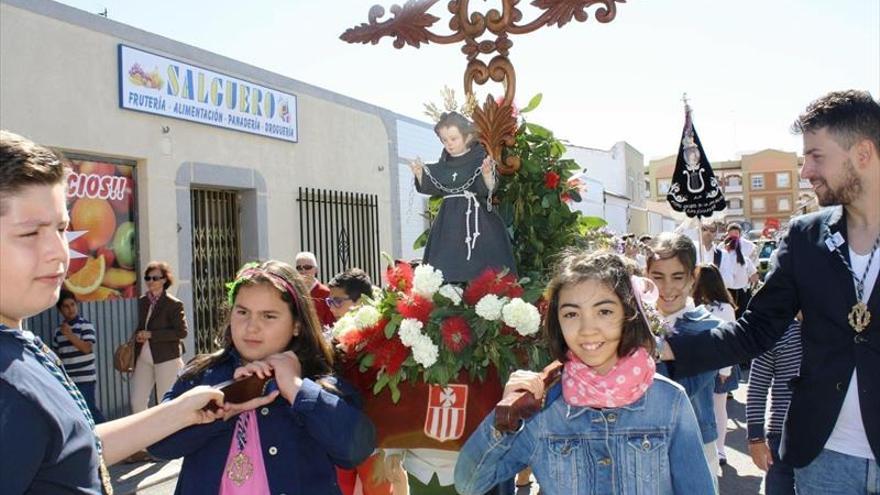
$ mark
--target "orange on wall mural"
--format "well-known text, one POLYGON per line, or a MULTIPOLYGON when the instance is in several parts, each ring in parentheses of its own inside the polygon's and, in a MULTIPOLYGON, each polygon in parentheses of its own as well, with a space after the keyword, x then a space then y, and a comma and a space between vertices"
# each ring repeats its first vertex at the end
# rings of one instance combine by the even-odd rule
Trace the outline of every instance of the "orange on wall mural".
POLYGON ((67 203, 71 221, 68 234, 71 259, 64 287, 74 293, 78 301, 95 301, 138 297, 137 232, 135 227, 134 166, 87 160, 70 160, 73 171, 68 180, 67 203))

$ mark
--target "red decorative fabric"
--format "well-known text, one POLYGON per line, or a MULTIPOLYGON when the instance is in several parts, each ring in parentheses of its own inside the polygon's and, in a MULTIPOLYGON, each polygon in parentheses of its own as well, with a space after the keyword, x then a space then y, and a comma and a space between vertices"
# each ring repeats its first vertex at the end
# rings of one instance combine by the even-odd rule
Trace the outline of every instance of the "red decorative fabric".
POLYGON ((453 383, 468 385, 463 435, 442 442, 428 436, 425 431, 429 410, 430 385, 420 382, 413 383, 403 382, 398 385, 402 396, 397 404, 392 402, 390 390, 386 388, 378 395, 373 395, 372 388, 376 380, 375 372, 360 373, 356 363, 348 362, 344 366, 343 374, 347 380, 359 389, 364 403, 364 411, 373 421, 377 430, 377 446, 381 448, 428 448, 453 451, 458 451, 484 418, 493 410, 502 396, 503 388, 496 370, 492 367, 489 368, 484 381, 469 382, 467 372, 462 372, 453 383))

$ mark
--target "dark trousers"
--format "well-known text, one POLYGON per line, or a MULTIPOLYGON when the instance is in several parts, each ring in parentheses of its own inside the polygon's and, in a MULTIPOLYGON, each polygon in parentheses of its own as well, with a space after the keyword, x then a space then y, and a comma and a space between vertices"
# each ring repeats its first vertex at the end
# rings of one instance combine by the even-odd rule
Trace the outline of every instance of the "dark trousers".
POLYGON ((747 287, 742 289, 728 289, 728 290, 736 305, 735 315, 738 319, 747 308, 751 298, 751 289, 747 287))
POLYGON ((795 484, 793 467, 781 460, 779 456, 779 448, 781 439, 781 435, 777 434, 769 434, 767 437, 773 463, 769 468, 765 476, 765 489, 766 495, 795 495, 795 484))
MULTIPOLYGON (((747 287, 742 289, 727 289, 736 305, 735 316, 738 319, 747 308, 751 298, 751 289, 747 287)), ((751 359, 740 363, 740 366, 744 369, 750 368, 751 359)))
POLYGON ((96 382, 76 382, 77 387, 83 396, 96 424, 105 422, 106 420, 102 413, 97 406, 95 398, 96 394, 96 382))

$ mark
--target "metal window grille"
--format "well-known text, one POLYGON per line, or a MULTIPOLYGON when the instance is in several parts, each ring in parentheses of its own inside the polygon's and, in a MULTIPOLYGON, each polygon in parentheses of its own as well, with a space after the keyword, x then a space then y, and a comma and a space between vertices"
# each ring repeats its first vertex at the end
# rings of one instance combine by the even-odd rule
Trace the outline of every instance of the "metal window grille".
POLYGON ((363 269, 372 279, 375 285, 380 284, 380 265, 378 195, 300 187, 298 192, 301 250, 314 252, 318 260, 319 270, 318 276, 321 281, 328 281, 339 272, 355 267, 363 269))
POLYGON ((217 349, 216 337, 221 329, 224 304, 226 300, 225 284, 233 278, 241 263, 239 212, 240 199, 238 193, 231 191, 192 189, 191 195, 193 259, 192 270, 193 299, 194 313, 192 321, 197 353, 209 353, 217 349))

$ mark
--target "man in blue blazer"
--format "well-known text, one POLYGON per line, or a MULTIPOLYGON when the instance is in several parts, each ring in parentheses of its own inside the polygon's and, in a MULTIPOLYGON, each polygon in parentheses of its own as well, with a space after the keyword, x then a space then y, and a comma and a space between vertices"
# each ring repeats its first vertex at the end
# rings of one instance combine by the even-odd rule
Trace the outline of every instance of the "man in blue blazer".
POLYGON ((794 131, 803 134, 804 162, 800 177, 811 182, 823 211, 795 218, 777 250, 774 268, 740 319, 710 332, 671 336, 662 352, 663 359, 676 359, 677 373, 690 374, 747 360, 771 348, 782 335, 799 309, 803 312, 803 360, 799 376, 791 381, 793 396, 785 423, 780 451, 783 459, 794 466, 798 495, 880 493, 880 286, 877 282, 880 259, 880 106, 867 92, 851 90, 831 93, 810 104, 794 125, 794 131))

